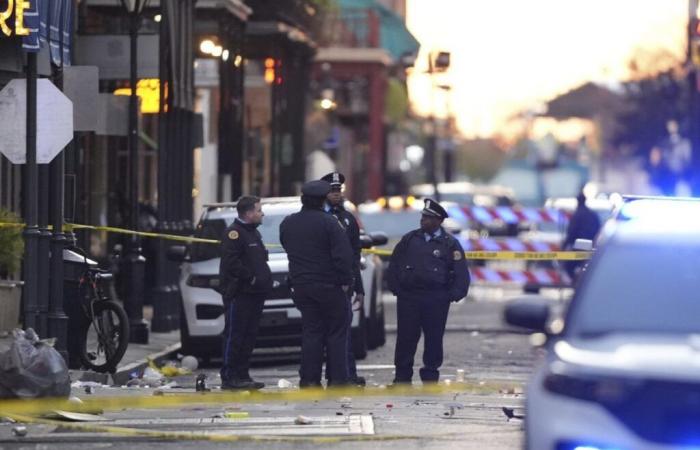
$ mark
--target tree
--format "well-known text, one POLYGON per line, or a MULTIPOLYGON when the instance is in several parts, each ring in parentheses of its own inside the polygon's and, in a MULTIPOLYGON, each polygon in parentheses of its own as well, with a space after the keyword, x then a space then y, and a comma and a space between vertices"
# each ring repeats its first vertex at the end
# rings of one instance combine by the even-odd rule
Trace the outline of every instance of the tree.
POLYGON ((654 146, 658 144, 668 136, 666 126, 669 120, 674 120, 679 124, 681 135, 688 136, 689 125, 688 102, 689 89, 682 67, 682 63, 667 52, 658 52, 656 58, 647 53, 640 53, 630 63, 631 80, 622 84, 623 106, 615 117, 615 123, 611 143, 619 152, 646 156, 654 146))

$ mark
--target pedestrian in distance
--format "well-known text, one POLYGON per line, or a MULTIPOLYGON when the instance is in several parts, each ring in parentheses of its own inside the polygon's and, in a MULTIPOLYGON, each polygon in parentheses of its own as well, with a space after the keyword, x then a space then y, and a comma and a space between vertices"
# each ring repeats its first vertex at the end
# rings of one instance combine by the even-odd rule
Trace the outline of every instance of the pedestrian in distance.
POLYGON ((218 290, 222 295, 225 308, 225 324, 223 344, 223 365, 221 371, 222 389, 260 389, 264 387, 264 383, 253 380, 249 373, 250 359, 254 348, 265 299, 272 288, 272 277, 268 262, 268 253, 257 228, 262 223, 264 215, 259 197, 243 196, 236 203, 238 216, 226 230, 222 239, 219 275, 220 284, 218 290))
POLYGON ((300 388, 321 386, 322 369, 325 350, 327 357, 326 369, 329 379, 329 386, 346 385, 349 377, 347 352, 348 332, 347 322, 348 294, 353 282, 353 253, 344 228, 336 218, 324 211, 326 197, 330 191, 330 183, 319 180, 305 183, 302 188, 301 202, 303 206, 299 212, 287 216, 280 225, 280 241, 288 256, 290 281, 293 301, 302 314, 302 350, 300 372, 300 388))
POLYGON ((348 292, 348 333, 347 352, 349 379, 350 383, 362 386, 366 385, 366 380, 357 374, 356 364, 351 337, 351 329, 354 310, 359 310, 363 307, 365 294, 361 274, 361 254, 362 248, 360 240, 360 227, 354 215, 345 209, 342 188, 346 177, 340 172, 331 172, 320 179, 330 184, 330 190, 326 199, 326 211, 336 217, 344 228, 353 251, 353 264, 354 282, 348 292))
MULTIPOLYGON (((586 197, 582 190, 577 197, 577 207, 572 216, 569 222, 565 239, 561 246, 564 251, 573 249, 576 239, 594 240, 600 230, 601 226, 600 220, 597 214, 586 205, 586 197)), ((564 266, 565 270, 573 282, 576 279, 579 268, 583 266, 583 261, 565 261, 564 266)))
POLYGON ((462 247, 456 239, 444 230, 441 225, 448 215, 444 208, 433 199, 426 199, 420 222, 420 228, 406 234, 396 246, 391 257, 387 274, 389 288, 397 297, 397 339, 395 351, 395 375, 394 384, 412 384, 414 358, 418 342, 422 332, 424 339, 423 366, 419 372, 422 383, 438 382, 439 378, 439 369, 443 361, 443 337, 451 302, 458 302, 467 295, 470 283, 470 276, 462 247))

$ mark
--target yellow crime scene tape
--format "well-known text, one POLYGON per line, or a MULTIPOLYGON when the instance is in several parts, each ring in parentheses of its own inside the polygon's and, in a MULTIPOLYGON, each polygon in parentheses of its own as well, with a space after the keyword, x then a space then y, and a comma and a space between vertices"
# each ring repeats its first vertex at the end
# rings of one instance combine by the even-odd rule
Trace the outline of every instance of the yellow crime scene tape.
MULTIPOLYGON (((592 252, 580 251, 549 251, 545 252, 523 251, 465 251, 464 255, 466 259, 475 260, 558 260, 571 261, 586 260, 590 258, 592 252)), ((221 244, 221 240, 199 238, 161 233, 138 231, 115 227, 67 223, 64 228, 68 231, 79 230, 89 230, 100 231, 176 241, 190 243, 221 244)), ((381 256, 390 256, 394 250, 376 249, 364 249, 363 253, 381 256)), ((0 223, 0 226, 13 227, 23 227, 23 224, 13 223, 0 223)), ((280 248, 280 244, 266 244, 270 248, 280 248)))
POLYGON ((57 411, 88 413, 134 409, 168 409, 191 405, 216 405, 270 402, 281 403, 299 401, 337 400, 342 402, 344 396, 353 399, 371 397, 400 397, 449 394, 454 397, 459 394, 482 394, 502 392, 504 388, 513 389, 513 385, 481 382, 477 383, 462 382, 453 384, 433 384, 420 387, 400 386, 389 388, 361 388, 355 387, 323 389, 319 388, 290 391, 270 392, 245 391, 239 392, 200 392, 178 393, 174 390, 160 391, 160 395, 130 397, 120 396, 85 398, 80 404, 63 399, 29 399, 0 401, 0 417, 8 417, 20 423, 50 425, 79 431, 108 433, 123 436, 178 440, 199 440, 228 442, 243 441, 296 441, 320 444, 348 441, 384 441, 414 439, 450 439, 449 434, 438 436, 412 435, 309 436, 303 437, 219 434, 208 432, 186 431, 163 431, 84 423, 72 423, 49 419, 40 416, 57 411))

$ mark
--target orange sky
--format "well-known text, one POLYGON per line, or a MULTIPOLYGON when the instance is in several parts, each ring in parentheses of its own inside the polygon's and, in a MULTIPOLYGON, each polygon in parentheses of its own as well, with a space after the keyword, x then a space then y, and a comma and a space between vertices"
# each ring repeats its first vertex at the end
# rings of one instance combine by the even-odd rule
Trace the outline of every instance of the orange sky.
MULTIPOLYGON (((428 114, 431 105, 430 81, 424 74, 428 49, 445 50, 452 52, 452 68, 440 83, 447 82, 453 85, 451 101, 460 127, 466 136, 491 135, 512 114, 525 108, 532 108, 586 81, 610 82, 626 78, 629 56, 638 48, 666 48, 679 55, 684 53, 688 0, 408 0, 407 20, 409 28, 421 43, 421 53, 417 67, 409 78, 409 91, 415 108, 419 113, 428 114)), ((441 115, 448 100, 438 89, 433 100, 437 114, 441 115)))

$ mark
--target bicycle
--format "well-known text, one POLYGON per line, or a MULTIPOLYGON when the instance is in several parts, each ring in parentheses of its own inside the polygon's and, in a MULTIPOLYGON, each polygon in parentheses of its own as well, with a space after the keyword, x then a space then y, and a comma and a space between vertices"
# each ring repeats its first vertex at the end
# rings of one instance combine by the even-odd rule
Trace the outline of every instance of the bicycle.
MULTIPOLYGON (((85 258, 85 270, 79 280, 78 291, 79 309, 82 315, 77 322, 77 348, 78 356, 83 367, 99 372, 104 372, 114 373, 118 364, 125 354, 129 340, 129 323, 127 315, 122 306, 110 297, 110 286, 114 275, 109 271, 90 266, 87 261, 87 257, 82 250, 77 249, 79 254, 85 258)), ((71 250, 76 251, 76 247, 71 250)))

